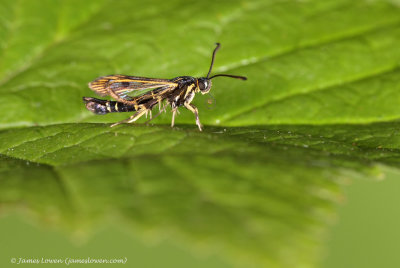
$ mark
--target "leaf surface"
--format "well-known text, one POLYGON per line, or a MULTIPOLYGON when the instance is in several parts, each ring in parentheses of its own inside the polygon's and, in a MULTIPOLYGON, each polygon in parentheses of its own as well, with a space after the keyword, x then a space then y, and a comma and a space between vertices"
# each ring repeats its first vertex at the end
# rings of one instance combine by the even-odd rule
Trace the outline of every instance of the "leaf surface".
POLYGON ((331 0, 327 1, 167 1, 40 1, 3 1, 0 5, 0 205, 8 210, 21 210, 47 223, 76 232, 88 233, 94 225, 105 220, 121 223, 134 232, 144 234, 144 239, 170 237, 194 248, 222 255, 236 264, 239 259, 244 267, 313 267, 319 258, 328 225, 335 219, 335 205, 343 199, 341 188, 351 178, 368 177, 383 178, 387 169, 398 170, 400 142, 399 133, 400 73, 399 69, 400 11, 398 1, 331 0), (96 96, 86 85, 100 75, 121 74, 160 78, 171 78, 182 75, 203 76, 207 73, 214 42, 221 42, 213 73, 225 73, 248 76, 247 82, 222 77, 213 80, 213 103, 210 108, 206 95, 194 99, 206 131, 198 132, 192 112, 182 109, 176 120, 177 128, 170 129, 170 112, 160 115, 151 126, 127 125, 110 128, 108 124, 130 117, 125 113, 96 116, 84 109, 82 96, 96 96))

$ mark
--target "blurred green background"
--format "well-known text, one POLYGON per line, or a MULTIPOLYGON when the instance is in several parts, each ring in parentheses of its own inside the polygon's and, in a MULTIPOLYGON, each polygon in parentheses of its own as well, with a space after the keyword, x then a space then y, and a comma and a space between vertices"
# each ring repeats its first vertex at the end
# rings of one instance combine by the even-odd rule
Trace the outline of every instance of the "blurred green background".
POLYGON ((400 135, 400 3, 396 0, 317 0, 297 1, 275 0, 228 1, 92 0, 0 0, 0 267, 11 267, 11 258, 128 258, 128 267, 396 267, 400 265, 398 254, 400 135), (190 110, 181 109, 174 129, 170 128, 171 115, 169 110, 149 125, 139 124, 109 128, 110 124, 128 117, 125 113, 96 116, 85 109, 82 96, 97 97, 86 84, 102 75, 122 74, 171 79, 180 75, 205 76, 216 41, 223 44, 217 54, 213 74, 224 73, 248 76, 248 81, 243 81, 220 77, 213 80, 213 106, 207 105, 208 96, 196 96, 193 103, 198 107, 204 131, 199 133, 190 110))
MULTIPOLYGON (((127 257, 129 267, 233 267, 231 265, 214 254, 206 253, 193 255, 190 251, 170 240, 164 240, 160 244, 146 243, 117 225, 106 225, 99 227, 87 241, 78 241, 71 239, 68 235, 57 230, 45 230, 35 224, 29 224, 23 216, 12 213, 0 219, 0 234, 2 238, 1 263, 2 268, 10 265, 9 260, 14 257, 69 257, 84 258, 90 256, 94 258, 107 257, 114 258, 127 257)), ((400 181, 397 174, 390 173, 389 178, 380 182, 357 180, 345 187, 346 199, 343 205, 339 207, 338 221, 331 229, 325 251, 325 256, 318 267, 396 267, 400 265, 400 257, 398 253, 400 234, 397 230, 400 225, 399 202, 400 181)))

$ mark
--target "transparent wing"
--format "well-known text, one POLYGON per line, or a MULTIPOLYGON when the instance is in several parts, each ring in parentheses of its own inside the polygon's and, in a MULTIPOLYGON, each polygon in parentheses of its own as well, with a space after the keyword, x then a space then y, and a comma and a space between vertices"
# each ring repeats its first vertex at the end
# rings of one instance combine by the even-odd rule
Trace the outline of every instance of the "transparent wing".
POLYGON ((140 77, 129 76, 121 75, 112 75, 108 76, 100 77, 93 81, 89 83, 89 87, 95 92, 101 96, 110 96, 116 99, 131 100, 148 92, 153 90, 158 89, 163 91, 168 90, 175 88, 178 84, 167 79, 160 79, 140 77))

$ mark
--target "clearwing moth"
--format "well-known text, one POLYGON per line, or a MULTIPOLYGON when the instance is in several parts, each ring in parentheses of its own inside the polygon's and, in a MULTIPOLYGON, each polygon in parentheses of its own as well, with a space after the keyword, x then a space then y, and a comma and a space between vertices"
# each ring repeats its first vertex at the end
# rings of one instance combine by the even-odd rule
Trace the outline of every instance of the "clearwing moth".
POLYGON ((243 76, 224 74, 217 74, 210 77, 211 72, 214 64, 215 55, 220 47, 220 43, 216 43, 216 47, 213 52, 209 71, 206 77, 201 77, 197 78, 189 76, 181 76, 171 79, 161 79, 121 75, 112 75, 100 77, 89 83, 89 88, 101 96, 109 96, 115 99, 116 101, 103 100, 89 97, 83 97, 87 109, 92 112, 99 115, 118 112, 135 112, 132 116, 125 120, 112 124, 111 127, 124 123, 130 123, 134 122, 144 115, 150 114, 150 121, 154 119, 170 105, 172 109, 172 118, 171 127, 174 127, 175 116, 179 107, 183 106, 194 113, 199 130, 202 131, 202 126, 199 119, 198 108, 191 103, 196 93, 208 94, 212 85, 211 80, 216 77, 223 76, 244 80, 248 79, 243 76), (159 106, 159 113, 153 118, 151 112, 155 105, 159 106))

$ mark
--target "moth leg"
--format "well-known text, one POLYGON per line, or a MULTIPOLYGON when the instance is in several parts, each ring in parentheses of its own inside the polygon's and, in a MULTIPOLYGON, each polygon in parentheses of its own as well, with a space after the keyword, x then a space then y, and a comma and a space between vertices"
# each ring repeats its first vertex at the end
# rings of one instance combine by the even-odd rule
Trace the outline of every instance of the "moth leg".
POLYGON ((129 118, 128 119, 128 123, 130 123, 134 122, 142 116, 149 110, 147 109, 143 109, 138 111, 136 112, 138 113, 136 113, 132 116, 129 118))
POLYGON ((152 120, 152 110, 148 109, 147 109, 145 114, 146 120, 148 117, 149 114, 149 120, 152 120))
POLYGON ((187 109, 193 112, 196 118, 196 124, 198 127, 201 132, 202 130, 202 126, 199 119, 198 111, 197 107, 192 104, 188 103, 185 102, 184 105, 187 109))
POLYGON ((131 123, 135 121, 145 114, 146 113, 148 112, 148 109, 141 109, 139 110, 134 114, 130 117, 129 118, 119 122, 113 124, 109 127, 113 127, 123 123, 131 123))
POLYGON ((174 127, 175 116, 177 111, 178 107, 176 107, 172 109, 172 116, 171 127, 174 127))
MULTIPOLYGON (((165 105, 162 109, 162 110, 159 111, 154 117, 150 116, 150 119, 149 120, 144 123, 147 124, 151 121, 156 118, 163 112, 166 110, 166 106, 165 105)), ((151 110, 150 113, 151 114, 151 110)))

